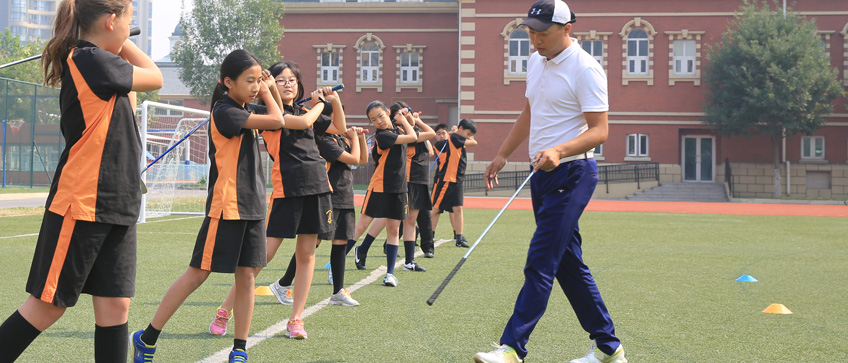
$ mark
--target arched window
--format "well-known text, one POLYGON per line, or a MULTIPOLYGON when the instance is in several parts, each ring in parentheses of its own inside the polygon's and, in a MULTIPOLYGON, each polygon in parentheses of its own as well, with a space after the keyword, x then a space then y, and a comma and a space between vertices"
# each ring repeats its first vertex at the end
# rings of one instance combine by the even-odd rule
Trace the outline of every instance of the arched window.
POLYGON ((641 29, 634 29, 627 35, 627 72, 631 75, 648 75, 649 48, 649 42, 647 33, 641 29))
POLYGON ((380 47, 376 41, 367 41, 360 48, 360 81, 364 83, 379 83, 380 53, 380 47))
POLYGON ((526 75, 527 69, 527 64, 530 54, 530 41, 528 33, 521 29, 516 29, 510 33, 509 38, 508 69, 509 74, 514 75, 526 75))

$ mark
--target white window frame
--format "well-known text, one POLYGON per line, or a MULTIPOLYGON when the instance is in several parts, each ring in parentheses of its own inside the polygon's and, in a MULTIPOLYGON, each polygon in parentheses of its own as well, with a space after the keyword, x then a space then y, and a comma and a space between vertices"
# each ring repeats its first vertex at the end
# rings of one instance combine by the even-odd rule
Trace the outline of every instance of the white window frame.
POLYGON ((416 84, 420 83, 420 74, 421 56, 419 52, 414 51, 410 52, 400 52, 400 71, 399 84, 416 84), (414 65, 412 64, 414 59, 414 65))
POLYGON ((627 71, 628 75, 637 76, 647 76, 650 72, 649 62, 650 54, 650 46, 648 33, 641 29, 634 29, 628 36, 626 43, 626 53, 627 71), (633 38, 633 33, 638 31, 645 35, 645 37, 633 38), (631 48, 635 51, 635 55, 631 55, 631 48), (644 54, 640 53, 644 50, 644 54))
POLYGON ((599 64, 603 66, 603 51, 604 45, 602 40, 581 40, 581 46, 584 50, 595 58, 599 63, 599 64), (589 49, 587 49, 586 45, 589 45, 589 49))
POLYGON ((378 43, 374 41, 366 42, 360 50, 360 82, 366 84, 376 84, 380 83, 380 47, 378 43), (372 43, 375 49, 364 49, 368 45, 372 43), (376 65, 374 62, 376 56, 376 65))
POLYGON ((626 138, 626 157, 646 157, 650 156, 649 143, 649 134, 628 134, 626 138))
POLYGON ((530 42, 529 35, 524 29, 515 29, 509 35, 507 52, 508 56, 508 74, 515 76, 526 76, 527 72, 527 67, 530 55, 530 42), (526 55, 522 55, 522 45, 526 45, 527 53, 526 55), (525 38, 512 37, 517 34, 523 34, 527 36, 525 38), (513 44, 515 44, 515 48, 517 52, 516 56, 512 54, 513 44))
POLYGON ((320 77, 320 83, 325 84, 338 83, 340 78, 340 52, 330 51, 321 52, 320 77))
POLYGON ((824 136, 803 136, 801 142, 801 160, 824 160, 826 148, 824 136), (817 142, 820 141, 821 155, 815 155, 818 148, 817 142))
POLYGON ((674 74, 680 76, 694 76, 696 73, 696 54, 697 56, 696 48, 697 44, 695 40, 686 40, 682 39, 673 41, 673 52, 674 74))

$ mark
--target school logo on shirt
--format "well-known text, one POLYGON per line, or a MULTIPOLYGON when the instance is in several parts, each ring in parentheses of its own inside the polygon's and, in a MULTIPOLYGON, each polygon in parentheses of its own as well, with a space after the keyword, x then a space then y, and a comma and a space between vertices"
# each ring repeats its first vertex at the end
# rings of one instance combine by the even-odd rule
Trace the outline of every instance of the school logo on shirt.
POLYGON ((332 216, 332 210, 328 210, 324 213, 328 216, 327 218, 327 222, 328 224, 332 224, 333 223, 332 216))

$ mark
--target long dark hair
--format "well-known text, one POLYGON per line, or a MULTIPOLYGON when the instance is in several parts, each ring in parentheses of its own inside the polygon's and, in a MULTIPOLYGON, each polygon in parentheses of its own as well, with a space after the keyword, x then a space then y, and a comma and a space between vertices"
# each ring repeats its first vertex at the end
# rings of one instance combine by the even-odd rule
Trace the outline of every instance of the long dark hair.
POLYGON ((304 88, 299 67, 296 62, 287 61, 283 61, 274 64, 268 69, 272 76, 275 78, 280 74, 286 69, 290 69, 295 76, 297 80, 297 92, 294 101, 296 102, 302 99, 304 95, 304 88))
POLYGON ((390 110, 390 118, 394 123, 394 118, 398 112, 402 109, 410 107, 408 105, 408 104, 403 101, 398 101, 391 105, 390 110))
POLYGON ((214 89, 211 99, 210 111, 214 109, 215 104, 222 99, 224 94, 228 93, 228 89, 224 82, 225 77, 235 80, 247 69, 255 65, 261 65, 261 62, 249 51, 242 49, 236 49, 226 56, 221 65, 219 79, 214 89))
POLYGON ((53 37, 48 41, 42 54, 41 63, 44 74, 44 86, 57 86, 61 81, 64 66, 63 62, 68 56, 71 49, 77 45, 80 33, 88 31, 92 25, 104 14, 114 14, 121 17, 130 5, 130 0, 64 0, 58 5, 53 27, 53 37))

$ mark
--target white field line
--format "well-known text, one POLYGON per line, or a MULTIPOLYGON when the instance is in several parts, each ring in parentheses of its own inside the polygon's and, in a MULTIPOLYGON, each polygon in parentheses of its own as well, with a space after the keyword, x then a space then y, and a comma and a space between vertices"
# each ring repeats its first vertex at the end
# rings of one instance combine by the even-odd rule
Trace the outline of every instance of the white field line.
MULTIPOLYGON (((185 217, 169 219, 161 220, 147 221, 146 223, 154 223, 163 222, 176 221, 195 218, 200 218, 203 216, 192 216, 188 217, 185 217)), ((39 233, 28 233, 30 234, 25 234, 9 236, 0 236, 0 239, 8 239, 26 237, 38 236, 39 233)), ((152 233, 158 233, 179 234, 197 234, 195 233, 191 233, 169 232, 138 232, 147 234, 152 233)))
MULTIPOLYGON (((285 331, 288 319, 284 319, 259 332, 248 338, 247 345, 248 349, 275 335, 285 331)), ((380 266, 363 279, 351 285, 347 290, 351 293, 362 287, 367 285, 375 281, 386 272, 386 266, 380 266)), ((226 362, 232 349, 228 347, 217 352, 197 362, 200 363, 211 363, 226 362)), ((305 318, 315 313, 329 305, 329 297, 303 310, 302 318, 305 318)), ((452 239, 448 240, 442 239, 433 244, 437 247, 443 243, 454 240, 452 239)), ((401 260, 394 265, 396 269, 402 266, 404 262, 401 260)), ((420 251, 415 253, 415 257, 420 257, 424 253, 420 251)))
POLYGON ((0 237, 0 239, 10 239, 14 238, 27 237, 36 236, 40 233, 28 233, 30 234, 25 234, 9 236, 4 236, 0 237))

